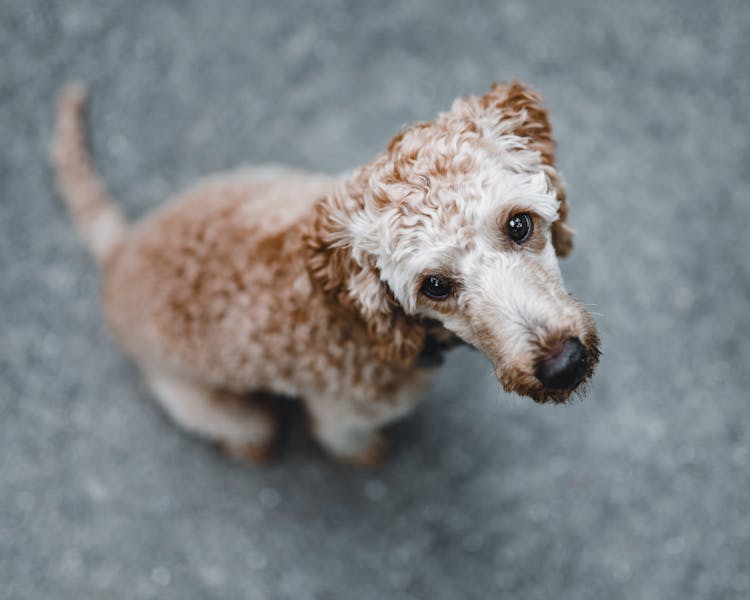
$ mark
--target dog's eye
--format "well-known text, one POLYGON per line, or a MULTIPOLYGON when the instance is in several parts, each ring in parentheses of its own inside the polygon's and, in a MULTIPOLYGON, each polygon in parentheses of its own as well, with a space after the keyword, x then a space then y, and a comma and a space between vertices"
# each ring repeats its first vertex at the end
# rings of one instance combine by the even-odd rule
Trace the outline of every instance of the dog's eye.
POLYGON ((423 279, 420 291, 426 296, 434 300, 443 300, 449 297, 453 290, 451 283, 447 280, 436 275, 429 275, 423 279))
POLYGON ((508 233, 512 240, 517 243, 520 244, 528 239, 533 229, 533 221, 531 216, 527 213, 521 213, 512 216, 508 222, 508 233))

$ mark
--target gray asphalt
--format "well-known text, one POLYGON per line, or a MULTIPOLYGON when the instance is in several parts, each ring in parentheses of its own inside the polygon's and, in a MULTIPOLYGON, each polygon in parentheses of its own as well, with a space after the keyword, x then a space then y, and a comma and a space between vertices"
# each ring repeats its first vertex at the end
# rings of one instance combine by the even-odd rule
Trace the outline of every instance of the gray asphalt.
POLYGON ((750 152, 748 147, 750 4, 739 1, 433 2, 309 3, 3 0, 0 17, 0 597, 12 599, 150 598, 349 599, 717 599, 750 597, 750 152), (99 167, 130 217, 139 216, 201 175, 247 163, 273 162, 337 172, 369 160, 402 125, 446 109, 457 95, 482 92, 493 79, 528 80, 546 95, 559 141, 559 161, 569 185, 578 248, 562 266, 570 289, 596 311, 604 340, 604 358, 586 399, 554 408, 502 394, 480 354, 455 351, 416 415, 393 428, 394 457, 382 472, 366 474, 331 464, 307 437, 294 411, 279 461, 263 470, 235 465, 172 426, 153 404, 136 372, 110 340, 98 310, 96 269, 80 245, 55 194, 45 152, 55 91, 69 78, 82 78, 90 87, 93 148, 99 167))

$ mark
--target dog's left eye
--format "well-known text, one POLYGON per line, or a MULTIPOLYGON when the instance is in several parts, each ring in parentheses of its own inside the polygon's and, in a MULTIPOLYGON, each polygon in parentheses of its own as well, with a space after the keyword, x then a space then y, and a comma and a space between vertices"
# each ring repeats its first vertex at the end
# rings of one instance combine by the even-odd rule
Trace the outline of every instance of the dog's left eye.
POLYGON ((449 281, 437 275, 429 275, 423 279, 420 291, 426 296, 434 300, 443 300, 449 297, 452 293, 453 287, 449 281))
POLYGON ((512 216, 508 222, 508 233, 512 240, 518 244, 522 243, 528 239, 533 229, 533 221, 531 216, 527 213, 521 213, 512 216))

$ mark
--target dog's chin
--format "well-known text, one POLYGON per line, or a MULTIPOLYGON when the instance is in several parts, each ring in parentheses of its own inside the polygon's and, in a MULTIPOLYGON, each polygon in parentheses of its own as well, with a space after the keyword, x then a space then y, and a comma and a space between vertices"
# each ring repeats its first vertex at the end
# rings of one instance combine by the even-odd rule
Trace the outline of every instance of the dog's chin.
POLYGON ((564 389, 555 389, 545 387, 536 381, 521 385, 516 384, 507 385, 501 378, 500 382, 506 392, 513 393, 529 398, 539 404, 564 404, 574 398, 584 396, 588 386, 589 377, 587 374, 586 378, 574 386, 564 389))
POLYGON ((587 379, 572 388, 562 390, 546 388, 540 385, 535 389, 528 391, 530 393, 516 392, 529 397, 536 403, 541 404, 564 404, 575 398, 584 396, 587 388, 587 379))

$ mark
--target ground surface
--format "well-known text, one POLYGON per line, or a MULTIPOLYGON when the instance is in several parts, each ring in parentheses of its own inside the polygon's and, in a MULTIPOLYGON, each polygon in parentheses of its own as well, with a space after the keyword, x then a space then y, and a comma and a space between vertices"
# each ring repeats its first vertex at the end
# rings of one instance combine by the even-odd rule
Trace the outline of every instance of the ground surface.
POLYGON ((364 2, 349 10, 342 3, 152 2, 5 0, 0 7, 0 322, 0 598, 347 599, 413 598, 624 599, 747 598, 750 594, 750 155, 748 148, 750 5, 744 2, 584 2, 364 2), (74 76, 89 82, 92 98, 93 147, 98 165, 130 216, 138 216, 200 175, 244 163, 279 162, 335 172, 370 159, 402 124, 428 117, 461 94, 482 92, 493 79, 518 77, 534 84, 547 96, 560 142, 559 160, 571 190, 572 222, 579 231, 576 252, 562 265, 571 291, 596 307, 604 341, 604 358, 588 398, 569 407, 542 407, 502 394, 480 354, 454 352, 420 412, 393 430, 394 457, 384 471, 368 475, 332 465, 306 437, 296 420, 278 464, 257 471, 233 464, 170 425, 150 400, 135 371, 110 341, 98 312, 96 269, 80 246, 55 194, 45 156, 54 92, 74 76))

